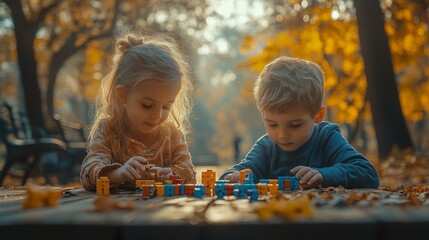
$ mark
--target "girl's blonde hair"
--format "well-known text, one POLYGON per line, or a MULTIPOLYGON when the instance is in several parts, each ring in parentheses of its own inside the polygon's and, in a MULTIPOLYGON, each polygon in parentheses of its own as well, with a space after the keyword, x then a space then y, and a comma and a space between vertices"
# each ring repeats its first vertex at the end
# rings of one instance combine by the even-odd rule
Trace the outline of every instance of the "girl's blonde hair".
POLYGON ((264 67, 260 75, 257 79, 255 84, 254 93, 259 111, 266 111, 278 113, 284 113, 288 107, 294 104, 302 104, 310 114, 315 115, 321 108, 324 96, 324 74, 321 68, 315 63, 301 59, 282 56, 276 59, 264 67))
POLYGON ((188 62, 178 48, 174 40, 170 38, 160 37, 140 36, 137 34, 128 32, 122 37, 118 37, 115 44, 115 51, 113 57, 112 69, 102 81, 101 86, 94 105, 95 109, 95 115, 94 120, 89 129, 88 140, 92 139, 101 122, 105 121, 112 127, 116 134, 120 135, 125 130, 126 116, 124 109, 116 97, 115 90, 118 85, 124 86, 131 91, 135 90, 141 84, 146 81, 180 81, 180 90, 175 101, 170 109, 170 113, 166 121, 172 123, 181 130, 186 137, 190 129, 189 117, 192 109, 193 86, 190 74, 190 67, 188 62))

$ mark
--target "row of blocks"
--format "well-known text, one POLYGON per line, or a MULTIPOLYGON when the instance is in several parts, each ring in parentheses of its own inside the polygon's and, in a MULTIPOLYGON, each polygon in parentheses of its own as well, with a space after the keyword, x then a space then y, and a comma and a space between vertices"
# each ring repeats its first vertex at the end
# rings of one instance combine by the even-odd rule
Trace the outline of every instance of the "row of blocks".
MULTIPOLYGON (((253 184, 253 175, 249 174, 244 180, 244 184, 232 184, 225 180, 221 180, 214 182, 212 176, 201 184, 184 184, 180 179, 173 177, 173 180, 166 180, 165 184, 155 182, 154 180, 136 180, 136 188, 141 191, 143 197, 160 196, 175 196, 180 195, 193 196, 201 198, 205 195, 210 196, 216 195, 219 199, 225 196, 230 196, 234 195, 238 198, 244 198, 249 197, 253 200, 257 199, 258 195, 267 195, 269 193, 274 196, 278 190, 299 190, 298 179, 299 178, 287 176, 281 176, 276 179, 261 179, 259 184, 253 184)), ((105 177, 102 177, 97 180, 97 195, 109 195, 109 179, 105 177)))
MULTIPOLYGON (((226 196, 234 196, 239 199, 248 198, 249 196, 251 200, 257 200, 260 195, 267 195, 268 193, 271 195, 276 195, 279 189, 280 189, 278 184, 268 184, 264 183, 254 184, 233 184, 221 182, 215 184, 214 188, 215 190, 213 195, 216 195, 220 199, 226 196)), ((138 189, 138 191, 141 191, 143 197, 163 196, 176 196, 180 195, 193 196, 198 198, 202 198, 207 194, 205 185, 201 184, 166 184, 164 185, 141 185, 138 189)))

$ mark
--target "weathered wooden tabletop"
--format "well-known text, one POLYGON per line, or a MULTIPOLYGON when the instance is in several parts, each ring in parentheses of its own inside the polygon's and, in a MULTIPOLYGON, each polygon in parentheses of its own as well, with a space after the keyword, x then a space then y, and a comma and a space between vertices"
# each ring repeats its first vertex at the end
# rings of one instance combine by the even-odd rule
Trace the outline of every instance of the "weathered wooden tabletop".
POLYGON ((110 195, 109 199, 122 203, 130 200, 135 204, 132 210, 114 209, 107 211, 96 211, 94 202, 97 196, 82 189, 68 189, 60 200, 58 206, 25 209, 21 206, 27 196, 24 188, 10 189, 0 188, 0 239, 104 239, 173 239, 272 239, 276 238, 311 239, 429 239, 429 200, 425 192, 413 199, 419 203, 414 205, 404 193, 395 193, 379 190, 310 190, 285 193, 283 197, 288 198, 300 195, 311 196, 311 204, 315 209, 315 214, 309 218, 301 218, 291 221, 278 216, 272 217, 265 221, 260 220, 254 209, 269 203, 269 198, 262 197, 257 201, 251 202, 247 199, 216 199, 210 196, 200 199, 186 196, 142 198, 140 193, 126 191, 110 195), (350 198, 353 194, 356 201, 350 198))

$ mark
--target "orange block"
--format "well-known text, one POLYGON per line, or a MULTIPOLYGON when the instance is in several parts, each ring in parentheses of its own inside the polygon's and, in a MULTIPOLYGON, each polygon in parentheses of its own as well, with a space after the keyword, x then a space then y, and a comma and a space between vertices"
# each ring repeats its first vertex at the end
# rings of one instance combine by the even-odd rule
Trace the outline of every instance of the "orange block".
POLYGON ((268 185, 266 184, 259 184, 261 183, 257 184, 257 187, 259 195, 264 195, 268 194, 268 185))

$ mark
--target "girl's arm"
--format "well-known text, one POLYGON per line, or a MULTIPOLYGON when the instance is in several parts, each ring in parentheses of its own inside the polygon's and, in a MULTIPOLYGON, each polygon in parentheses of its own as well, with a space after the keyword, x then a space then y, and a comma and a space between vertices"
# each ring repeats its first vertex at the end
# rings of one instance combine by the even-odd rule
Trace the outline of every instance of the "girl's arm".
POLYGON ((97 180, 103 172, 109 172, 113 170, 121 167, 121 164, 112 162, 113 155, 112 154, 112 149, 107 139, 108 139, 105 126, 100 126, 97 130, 93 138, 89 143, 86 157, 83 161, 81 167, 80 179, 83 187, 88 190, 96 190, 96 182, 97 180))
POLYGON ((172 154, 172 165, 166 167, 170 167, 175 175, 179 175, 183 179, 184 183, 191 183, 196 184, 196 173, 194 170, 194 166, 191 160, 191 156, 188 149, 188 145, 183 135, 178 129, 177 132, 171 136, 172 154))

